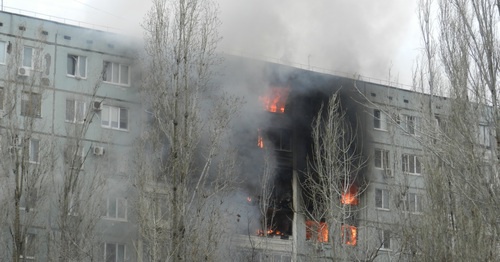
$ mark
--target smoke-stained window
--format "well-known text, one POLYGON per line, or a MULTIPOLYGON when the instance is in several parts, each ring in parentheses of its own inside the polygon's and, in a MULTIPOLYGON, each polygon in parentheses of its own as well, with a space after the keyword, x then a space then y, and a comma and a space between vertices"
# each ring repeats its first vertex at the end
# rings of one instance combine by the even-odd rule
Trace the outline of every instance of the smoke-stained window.
POLYGON ((111 62, 105 61, 104 63, 103 76, 103 81, 111 83, 123 85, 127 85, 127 87, 130 83, 130 67, 127 65, 111 62))
POLYGON ((380 110, 378 109, 374 109, 373 113, 374 119, 374 128, 377 129, 383 130, 387 130, 387 118, 385 114, 380 110))
POLYGON ((390 208, 389 202, 390 196, 390 194, 388 190, 384 189, 375 189, 375 205, 377 208, 389 210, 390 208))
POLYGON ((87 62, 87 58, 83 56, 74 55, 68 54, 67 59, 67 75, 77 77, 84 78, 86 77, 87 65, 86 60, 87 62))

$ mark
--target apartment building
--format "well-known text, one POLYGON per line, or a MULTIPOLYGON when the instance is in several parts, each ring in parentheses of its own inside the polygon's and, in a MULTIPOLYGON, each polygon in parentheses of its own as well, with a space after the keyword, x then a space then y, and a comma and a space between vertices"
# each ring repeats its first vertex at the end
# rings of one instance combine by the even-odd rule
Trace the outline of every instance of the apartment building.
MULTIPOLYGON (((241 154, 242 184, 235 195, 244 198, 245 205, 238 205, 238 220, 230 249, 236 252, 233 261, 303 261, 336 259, 388 261, 394 259, 405 260, 398 231, 407 217, 419 217, 425 207, 425 172, 421 163, 423 155, 420 133, 431 125, 424 114, 436 115, 432 124, 439 124, 439 116, 447 114, 449 100, 382 84, 237 57, 227 56, 222 68, 223 73, 218 83, 248 100, 234 131, 241 154), (351 134, 355 134, 349 148, 358 157, 358 170, 348 169, 340 180, 342 184, 331 200, 342 220, 329 228, 325 220, 318 213, 306 182, 319 171, 310 171, 315 158, 312 122, 334 94, 337 98, 351 134), (262 167, 270 161, 269 176, 262 178, 262 167), (271 187, 266 191, 256 183, 265 179, 271 187), (331 245, 330 240, 341 244, 331 245)), ((9 210, 2 218, 2 257, 17 256, 27 260, 52 261, 72 241, 96 241, 98 248, 76 251, 75 256, 85 251, 104 261, 141 261, 143 257, 133 211, 133 189, 131 185, 134 142, 143 129, 139 90, 141 77, 137 54, 141 49, 140 41, 120 35, 16 14, 0 12, 0 133, 2 137, 2 154, 11 157, 3 164, 2 206, 9 210), (16 218, 12 203, 13 186, 30 179, 13 173, 12 164, 24 161, 27 171, 45 178, 25 183, 19 201, 20 218, 16 218), (61 207, 67 208, 69 217, 84 217, 85 212, 99 212, 98 221, 62 222, 61 207), (91 228, 92 232, 84 236, 64 236, 65 228, 74 226, 91 228), (20 221, 19 235, 23 244, 18 247, 20 253, 15 253, 12 238, 16 219, 20 221), (79 174, 81 179, 67 180, 79 174)), ((488 149, 492 140, 485 124, 479 142, 488 149)))

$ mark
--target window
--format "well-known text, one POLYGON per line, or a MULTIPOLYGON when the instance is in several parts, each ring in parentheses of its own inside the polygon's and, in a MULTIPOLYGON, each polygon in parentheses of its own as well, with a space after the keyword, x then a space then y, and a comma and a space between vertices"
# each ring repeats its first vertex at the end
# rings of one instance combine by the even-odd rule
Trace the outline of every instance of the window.
POLYGON ((127 200, 124 198, 114 197, 110 197, 107 199, 105 217, 107 218, 121 220, 126 220, 127 218, 127 200))
POLYGON ((490 136, 489 129, 487 125, 479 125, 478 134, 478 141, 480 145, 489 148, 490 146, 490 136))
POLYGON ((67 59, 67 75, 77 77, 85 78, 86 76, 86 57, 82 56, 68 54, 67 59))
POLYGON ((127 109, 118 107, 104 105, 102 106, 101 117, 101 124, 103 127, 115 129, 127 130, 128 126, 128 111, 127 109))
POLYGON ((39 163, 39 140, 34 139, 30 139, 29 148, 29 162, 34 163, 39 163))
POLYGON ((420 195, 413 193, 408 193, 407 196, 405 206, 406 211, 413 213, 421 213, 422 211, 422 205, 421 203, 422 199, 420 195))
POLYGON ((408 134, 415 135, 417 130, 418 130, 419 122, 417 117, 416 116, 404 115, 403 120, 404 118, 404 122, 402 123, 402 127, 404 131, 408 133, 408 134))
POLYGON ((419 160, 417 156, 413 155, 402 154, 402 168, 403 172, 404 172, 412 174, 421 174, 421 165, 419 160))
POLYGON ((379 229, 379 234, 381 242, 381 246, 380 244, 381 249, 390 250, 391 248, 391 232, 388 230, 379 229))
POLYGON ((71 145, 66 148, 65 155, 64 155, 67 166, 71 169, 83 169, 84 161, 84 147, 80 145, 78 148, 76 145, 71 145))
POLYGON ((376 168, 387 169, 389 168, 389 151, 387 150, 375 149, 375 155, 374 164, 376 168))
POLYGON ((70 99, 66 99, 66 119, 65 117, 66 122, 77 123, 83 123, 85 119, 86 113, 86 103, 82 101, 74 100, 70 99))
POLYGON ((3 111, 4 109, 4 91, 3 87, 0 87, 0 111, 3 111))
POLYGON ((117 63, 109 62, 105 61, 104 64, 103 79, 106 83, 107 82, 124 85, 129 85, 129 66, 117 63))
POLYGON ((7 43, 3 41, 0 41, 0 64, 5 64, 6 62, 7 45, 7 43))
POLYGON ((41 117, 41 94, 25 92, 22 94, 21 107, 21 114, 22 116, 35 117, 41 117))
POLYGON ((385 209, 389 210, 388 209, 390 208, 389 204, 389 200, 390 196, 389 191, 384 189, 376 189, 375 192, 375 204, 376 208, 385 209))
POLYGON ((291 141, 290 137, 291 133, 289 130, 283 129, 275 129, 277 130, 272 130, 268 132, 268 138, 272 141, 275 150, 284 151, 291 151, 292 148, 291 141))
POLYGON ((29 212, 33 211, 35 209, 38 197, 38 195, 36 189, 32 188, 29 190, 25 190, 22 195, 20 201, 19 209, 24 211, 29 212))
POLYGON ((27 233, 25 237, 24 245, 24 250, 23 254, 20 255, 20 258, 24 258, 26 260, 35 260, 36 248, 37 248, 36 239, 36 235, 32 233, 27 233))
POLYGON ((342 241, 346 244, 352 246, 356 246, 357 242, 357 229, 355 226, 347 225, 342 225, 341 228, 341 233, 342 241))
POLYGON ((28 68, 33 68, 33 67, 34 61, 33 63, 34 57, 34 47, 24 46, 23 51, 22 62, 22 66, 28 68))
POLYGON ((125 262, 126 248, 124 244, 109 243, 105 243, 104 246, 104 254, 105 262, 125 262))
POLYGON ((377 129, 386 130, 387 128, 387 122, 386 115, 380 110, 376 109, 375 108, 373 112, 374 116, 374 128, 377 129))

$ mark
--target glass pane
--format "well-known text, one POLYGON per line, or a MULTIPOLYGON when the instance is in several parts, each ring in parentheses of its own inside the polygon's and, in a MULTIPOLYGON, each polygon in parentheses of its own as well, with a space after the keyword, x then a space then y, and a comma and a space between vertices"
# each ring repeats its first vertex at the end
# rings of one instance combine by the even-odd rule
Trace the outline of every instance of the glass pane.
POLYGON ((418 157, 415 157, 416 165, 416 173, 420 174, 421 172, 421 164, 418 157))
POLYGON ((113 244, 106 243, 106 262, 116 262, 116 246, 117 245, 113 244))
POLYGON ((112 80, 111 82, 115 83, 119 83, 119 64, 115 63, 112 63, 112 69, 113 67, 112 74, 112 80))
POLYGON ((374 126, 375 128, 379 128, 381 127, 380 120, 380 111, 378 110, 374 110, 374 126))
POLYGON ((33 52, 33 48, 29 47, 24 47, 23 60, 23 66, 26 67, 32 67, 33 52))
POLYGON ((125 199, 119 198, 118 200, 117 198, 118 206, 118 211, 117 218, 126 219, 126 210, 127 206, 126 201, 125 199))
POLYGON ((386 190, 382 190, 383 202, 383 208, 389 209, 389 192, 386 190))
POLYGON ((67 74, 70 75, 75 75, 76 71, 76 61, 77 57, 73 55, 68 55, 67 58, 67 74))
POLYGON ((101 125, 104 126, 108 127, 110 126, 109 121, 110 108, 107 106, 102 106, 101 117, 101 125))
POLYGON ((79 60, 79 76, 84 77, 86 77, 86 57, 81 57, 80 55, 79 60))
POLYGON ((75 105, 75 104, 74 100, 66 100, 66 121, 69 121, 73 122, 74 121, 75 105))
POLYGON ((0 63, 5 63, 6 61, 6 43, 4 42, 0 42, 0 63))
POLYGON ((124 262, 125 260, 125 245, 120 245, 122 244, 118 245, 118 251, 117 253, 118 257, 116 261, 119 262, 124 262))
POLYGON ((383 166, 384 168, 388 168, 389 166, 389 151, 384 151, 383 158, 383 166))
POLYGON ((129 82, 129 67, 124 65, 121 65, 120 68, 120 83, 123 84, 128 84, 129 82))
POLYGON ((120 129, 127 129, 128 127, 128 110, 123 108, 120 108, 120 129))
POLYGON ((375 197, 376 207, 382 208, 382 190, 378 189, 376 189, 375 194, 376 194, 375 197))
POLYGON ((111 127, 114 128, 118 128, 119 114, 119 108, 114 107, 110 107, 110 113, 111 127))
POLYGON ((79 101, 77 101, 76 104, 76 121, 81 123, 82 122, 84 121, 86 108, 85 106, 85 102, 79 101))
POLYGON ((382 168, 382 161, 381 156, 382 158, 381 153, 383 153, 379 150, 376 150, 375 153, 375 167, 382 168))
POLYGON ((415 158, 414 156, 410 156, 409 159, 409 171, 410 173, 414 173, 416 172, 415 167, 415 158))
POLYGON ((112 80, 112 63, 108 62, 104 62, 103 80, 104 81, 111 82, 112 80))
POLYGON ((30 140, 30 161, 34 162, 38 162, 39 152, 39 141, 37 140, 30 140))
POLYGON ((108 217, 115 218, 116 218, 116 198, 109 198, 108 201, 108 217))

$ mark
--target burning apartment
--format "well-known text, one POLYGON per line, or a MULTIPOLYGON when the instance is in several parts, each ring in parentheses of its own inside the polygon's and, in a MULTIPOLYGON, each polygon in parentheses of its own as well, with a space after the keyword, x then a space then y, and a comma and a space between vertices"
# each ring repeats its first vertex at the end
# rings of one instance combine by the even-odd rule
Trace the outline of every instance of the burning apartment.
MULTIPOLYGON (((322 73, 240 57, 226 56, 217 82, 227 90, 245 98, 240 117, 232 125, 232 142, 237 145, 238 171, 238 185, 223 203, 231 229, 229 250, 233 261, 391 260, 394 256, 404 260, 398 229, 402 216, 418 218, 424 209, 425 186, 421 161, 422 148, 417 139, 425 123, 422 114, 430 99, 427 95, 368 81, 322 73)), ((2 150, 13 155, 26 155, 32 164, 40 163, 42 141, 49 138, 57 145, 53 152, 62 156, 53 161, 52 171, 62 169, 94 174, 105 168, 90 168, 100 163, 112 167, 104 176, 110 187, 102 190, 99 219, 92 228, 99 234, 98 249, 92 250, 101 261, 141 261, 146 251, 142 249, 137 217, 132 209, 129 162, 132 143, 144 130, 140 120, 145 114, 138 104, 140 71, 135 55, 139 45, 121 44, 119 35, 2 12, 0 18, 0 67, 3 74, 0 92, 0 110, 7 112, 6 105, 11 105, 16 114, 25 117, 32 113, 36 123, 45 122, 29 132, 37 135, 25 141, 24 149, 18 139, 2 139, 2 150), (64 169, 67 160, 67 141, 71 140, 67 132, 70 128, 88 122, 88 135, 82 137, 76 145, 83 147, 69 155, 86 162, 64 169), (11 82, 26 84, 34 74, 39 74, 41 80, 19 94, 20 104, 8 104, 3 90, 11 82), (19 46, 23 64, 14 68, 14 77, 8 76, 7 62, 14 44, 19 46), (46 54, 41 59, 47 70, 36 70, 31 64, 41 42, 46 54), (92 75, 96 71, 103 79, 100 89, 93 93, 92 75), (43 41, 35 38, 39 32, 44 37, 43 41), (37 95, 43 89, 45 94, 37 95)), ((49 212, 32 219, 24 226, 20 257, 40 261, 50 261, 50 245, 44 240, 59 237, 63 232, 56 213, 49 212)), ((449 103, 443 98, 436 98, 435 115, 446 115, 449 103)), ((9 250, 13 249, 6 225, 1 236, 9 250)), ((73 201, 67 200, 76 211, 63 213, 77 218, 84 210, 77 211, 73 201)), ((0 120, 4 137, 8 130, 6 117, 0 120)), ((19 206, 23 216, 32 214, 29 207, 19 206)), ((169 231, 168 226, 155 226, 153 232, 169 231)), ((490 143, 489 137, 483 136, 483 143, 490 143)), ((23 197, 23 206, 28 201, 23 197)))

